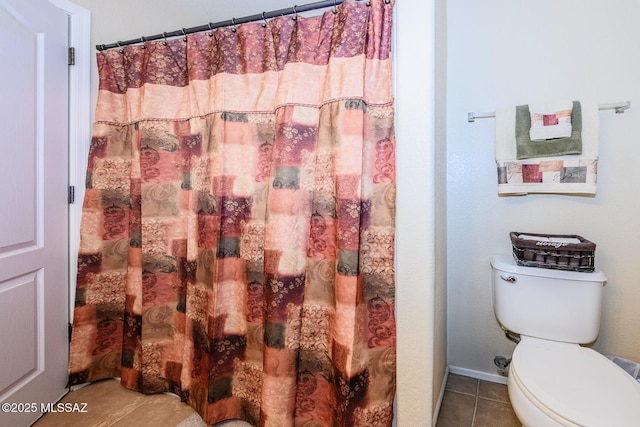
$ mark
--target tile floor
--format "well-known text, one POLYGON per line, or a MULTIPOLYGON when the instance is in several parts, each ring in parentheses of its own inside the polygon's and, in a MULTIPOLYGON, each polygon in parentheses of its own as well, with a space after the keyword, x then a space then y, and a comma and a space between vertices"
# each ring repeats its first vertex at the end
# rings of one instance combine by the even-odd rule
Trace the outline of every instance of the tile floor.
MULTIPOLYGON (((147 427, 207 427, 191 407, 180 402, 176 396, 162 394, 156 395, 145 395, 125 389, 115 380, 104 380, 68 393, 61 401, 67 403, 86 403, 86 413, 48 413, 38 420, 32 427, 147 427)), ((436 427, 521 427, 509 403, 506 386, 450 373, 449 375, 436 427)), ((250 425, 240 421, 228 421, 216 425, 216 427, 246 427, 250 425)))
POLYGON ((485 381, 450 373, 447 382, 436 427, 522 427, 518 420, 510 404, 506 385, 485 381))
MULTIPOLYGON (((176 427, 207 427, 198 414, 189 406, 181 402, 176 396, 165 394, 145 395, 126 389, 120 385, 119 380, 103 380, 68 393, 61 401, 67 403, 86 403, 86 413, 69 413, 59 412, 46 414, 33 424, 33 427, 176 427)), ((216 423, 216 427, 250 427, 250 424, 237 420, 216 423)))

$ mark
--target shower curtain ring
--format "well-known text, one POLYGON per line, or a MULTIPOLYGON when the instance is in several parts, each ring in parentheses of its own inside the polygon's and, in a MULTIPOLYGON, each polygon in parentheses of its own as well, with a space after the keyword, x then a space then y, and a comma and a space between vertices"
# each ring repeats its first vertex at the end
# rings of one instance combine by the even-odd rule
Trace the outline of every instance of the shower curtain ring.
POLYGON ((119 51, 120 53, 124 53, 124 49, 122 47, 122 43, 121 41, 117 41, 116 44, 117 46, 121 48, 119 51))
POLYGON ((166 32, 163 32, 163 40, 162 44, 165 46, 169 45, 168 44, 167 40, 166 39, 167 35, 166 37, 166 32))
POLYGON ((292 18, 294 21, 298 19, 297 6, 298 5, 294 5, 293 8, 294 16, 292 18))
POLYGON ((337 14, 338 11, 337 8, 336 0, 333 1, 333 5, 332 12, 335 14, 337 14))
POLYGON ((212 24, 213 25, 210 21, 208 24, 209 31, 210 30, 208 34, 210 38, 211 37, 212 37, 214 33, 213 32, 212 24))
POLYGON ((144 44, 146 41, 145 36, 141 36, 140 39, 140 43, 142 43, 141 48, 141 49, 145 49, 145 45, 144 44))
POLYGON ((232 26, 231 31, 235 33, 237 30, 235 19, 236 18, 232 17, 232 26))
POLYGON ((263 10, 262 15, 262 17, 263 21, 262 26, 266 28, 267 26, 267 21, 265 16, 265 12, 263 10))
POLYGON ((183 41, 186 42, 187 42, 187 34, 184 27, 183 29, 182 27, 182 35, 184 36, 183 41))

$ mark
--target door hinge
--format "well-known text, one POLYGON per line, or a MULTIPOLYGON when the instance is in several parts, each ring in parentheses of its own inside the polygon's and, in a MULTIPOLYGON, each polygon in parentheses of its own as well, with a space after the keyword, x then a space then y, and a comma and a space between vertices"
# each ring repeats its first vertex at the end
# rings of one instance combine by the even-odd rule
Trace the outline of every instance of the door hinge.
POLYGON ((75 65, 75 48, 73 47, 69 47, 68 50, 68 65, 75 65))
POLYGON ((71 204, 75 203, 75 186, 69 186, 68 191, 68 203, 71 204))

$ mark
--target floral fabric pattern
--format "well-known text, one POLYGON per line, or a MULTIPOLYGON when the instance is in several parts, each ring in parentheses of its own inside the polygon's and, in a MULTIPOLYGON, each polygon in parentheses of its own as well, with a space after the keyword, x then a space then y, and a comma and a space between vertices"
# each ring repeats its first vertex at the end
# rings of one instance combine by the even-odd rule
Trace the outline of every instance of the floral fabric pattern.
POLYGON ((331 12, 311 18, 276 17, 265 27, 255 22, 163 42, 153 42, 98 53, 100 89, 87 172, 69 372, 69 385, 120 376, 123 386, 144 393, 172 392, 197 410, 208 425, 229 419, 242 419, 255 426, 390 426, 393 418, 396 343, 394 309, 395 146, 391 70, 391 34, 393 3, 373 0, 369 4, 348 0, 331 12))

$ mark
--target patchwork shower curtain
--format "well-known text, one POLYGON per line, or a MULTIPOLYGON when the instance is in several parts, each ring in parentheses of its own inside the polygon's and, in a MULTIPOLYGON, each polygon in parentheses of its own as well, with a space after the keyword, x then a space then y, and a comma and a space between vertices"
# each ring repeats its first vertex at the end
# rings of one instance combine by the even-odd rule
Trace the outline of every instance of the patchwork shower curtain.
POLYGON ((372 0, 369 5, 350 0, 316 18, 285 17, 190 35, 184 39, 151 42, 98 53, 99 97, 87 171, 69 371, 69 385, 118 376, 125 387, 145 393, 172 392, 197 410, 208 424, 235 418, 260 426, 390 426, 395 385, 394 261, 395 150, 390 48, 393 4, 372 0))

